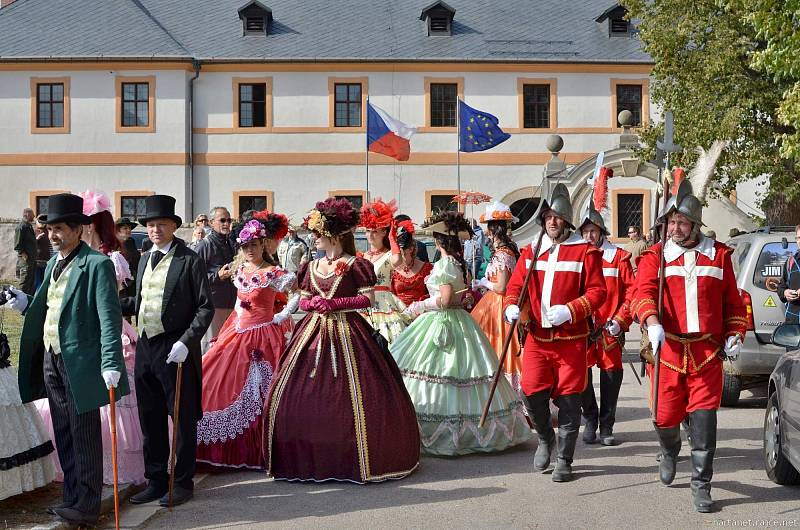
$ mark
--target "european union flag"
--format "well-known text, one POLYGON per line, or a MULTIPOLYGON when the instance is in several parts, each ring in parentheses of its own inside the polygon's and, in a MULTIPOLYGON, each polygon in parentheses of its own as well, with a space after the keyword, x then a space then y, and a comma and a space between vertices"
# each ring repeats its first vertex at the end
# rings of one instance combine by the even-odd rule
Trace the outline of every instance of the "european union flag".
POLYGON ((488 113, 470 107, 459 99, 459 129, 460 135, 459 148, 460 152, 474 152, 488 150, 507 140, 511 135, 500 129, 498 118, 488 113))

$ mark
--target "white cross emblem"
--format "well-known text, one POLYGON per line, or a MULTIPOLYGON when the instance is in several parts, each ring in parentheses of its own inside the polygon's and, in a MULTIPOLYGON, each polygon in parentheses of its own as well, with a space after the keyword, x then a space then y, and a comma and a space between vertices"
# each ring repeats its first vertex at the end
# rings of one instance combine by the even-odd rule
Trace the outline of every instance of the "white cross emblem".
POLYGON ((685 303, 687 327, 687 332, 692 333, 696 333, 700 331, 698 304, 698 292, 697 287, 698 277, 703 276, 713 277, 719 280, 723 280, 723 268, 712 266, 697 266, 696 261, 697 251, 688 251, 683 254, 684 258, 684 265, 671 265, 665 267, 665 273, 666 277, 673 276, 680 276, 684 277, 685 294, 685 303))
MULTIPOLYGON (((583 261, 558 261, 558 257, 560 245, 554 245, 549 249, 549 253, 547 261, 536 261, 536 271, 541 270, 545 271, 540 302, 541 322, 542 328, 553 328, 552 324, 548 319, 546 315, 551 305, 551 298, 555 272, 571 272, 582 273, 583 261)), ((526 260, 526 269, 530 267, 530 260, 526 260)))

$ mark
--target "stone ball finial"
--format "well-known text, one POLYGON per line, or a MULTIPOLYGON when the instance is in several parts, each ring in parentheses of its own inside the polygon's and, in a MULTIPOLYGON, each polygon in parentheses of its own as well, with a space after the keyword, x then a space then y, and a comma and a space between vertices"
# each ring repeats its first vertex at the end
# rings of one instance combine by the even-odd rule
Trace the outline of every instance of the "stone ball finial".
POLYGON ((627 110, 622 110, 618 115, 618 120, 621 126, 628 127, 633 125, 633 115, 631 111, 627 110))
POLYGON ((564 145, 563 138, 559 135, 549 135, 546 140, 546 148, 554 155, 559 153, 562 149, 564 145))

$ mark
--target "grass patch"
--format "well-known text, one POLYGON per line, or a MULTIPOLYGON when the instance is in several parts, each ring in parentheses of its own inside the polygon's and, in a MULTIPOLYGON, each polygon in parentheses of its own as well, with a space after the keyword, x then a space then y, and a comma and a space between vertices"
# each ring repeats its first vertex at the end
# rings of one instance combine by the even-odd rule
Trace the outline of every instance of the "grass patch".
POLYGON ((24 318, 20 314, 13 310, 5 308, 0 308, 0 322, 2 322, 2 332, 7 335, 11 351, 11 363, 16 368, 18 364, 20 337, 24 318))

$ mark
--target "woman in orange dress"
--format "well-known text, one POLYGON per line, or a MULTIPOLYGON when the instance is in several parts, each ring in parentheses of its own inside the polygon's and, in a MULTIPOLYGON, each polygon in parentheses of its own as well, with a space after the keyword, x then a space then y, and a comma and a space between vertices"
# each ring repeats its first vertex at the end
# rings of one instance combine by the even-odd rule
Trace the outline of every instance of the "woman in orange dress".
MULTIPOLYGON (((487 225, 487 234, 493 251, 484 278, 473 280, 472 284, 473 288, 479 288, 485 293, 470 314, 486 335, 498 356, 502 355, 503 342, 510 326, 505 322, 503 314, 503 302, 506 288, 519 256, 518 248, 508 235, 508 229, 515 219, 508 206, 496 200, 486 208, 486 212, 480 216, 480 222, 487 225)), ((520 343, 515 333, 512 339, 504 366, 504 372, 513 389, 519 393, 522 363, 520 343)))

